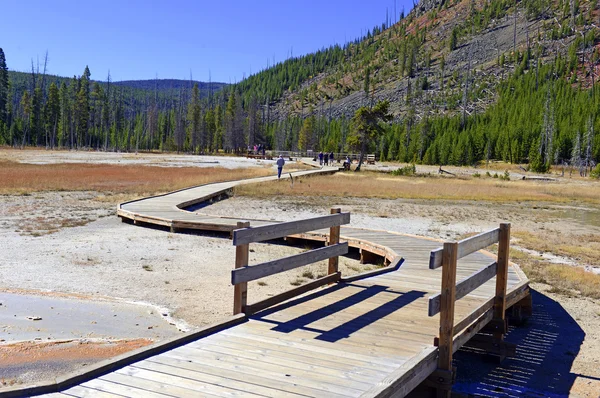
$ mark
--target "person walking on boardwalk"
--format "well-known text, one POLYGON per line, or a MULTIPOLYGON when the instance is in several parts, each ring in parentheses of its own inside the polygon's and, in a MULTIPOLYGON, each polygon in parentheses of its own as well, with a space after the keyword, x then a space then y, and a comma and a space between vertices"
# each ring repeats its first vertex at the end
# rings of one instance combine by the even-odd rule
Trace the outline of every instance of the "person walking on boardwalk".
POLYGON ((285 161, 282 156, 283 155, 280 155, 276 162, 278 169, 278 180, 281 176, 282 170, 285 163, 285 161))
POLYGON ((334 164, 334 155, 333 150, 329 155, 329 160, 330 166, 333 166, 334 164))
POLYGON ((323 152, 320 152, 318 156, 319 160, 319 163, 321 167, 323 164, 323 152))

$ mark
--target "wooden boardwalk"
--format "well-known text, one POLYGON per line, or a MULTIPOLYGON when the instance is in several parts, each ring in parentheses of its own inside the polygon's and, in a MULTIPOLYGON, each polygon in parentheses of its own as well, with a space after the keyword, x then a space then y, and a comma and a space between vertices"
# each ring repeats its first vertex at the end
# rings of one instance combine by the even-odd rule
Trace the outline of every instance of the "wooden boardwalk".
MULTIPOLYGON (((441 329, 439 315, 428 317, 428 297, 440 292, 441 268, 429 270, 430 252, 441 246, 440 241, 388 232, 342 227, 340 240, 366 251, 385 256, 392 265, 402 264, 397 270, 362 279, 342 281, 258 312, 251 316, 237 316, 227 325, 207 330, 203 337, 138 361, 121 362, 112 369, 78 375, 78 385, 50 395, 60 397, 117 396, 138 397, 214 397, 246 396, 254 397, 345 397, 404 396, 428 377, 437 367, 438 348, 433 344, 441 329)), ((213 184, 120 205, 119 216, 140 223, 160 224, 176 230, 185 228, 229 231, 235 228, 237 219, 184 212, 181 208, 213 198, 241 183, 264 181, 268 178, 213 184)), ((456 324, 474 311, 489 308, 490 298, 495 295, 495 277, 455 303, 456 324)), ((528 294, 528 280, 518 267, 513 265, 509 268, 507 306, 511 306, 528 294)), ((458 261, 457 282, 492 262, 490 254, 476 252, 458 261)), ((455 351, 487 322, 475 322, 455 338, 455 351)), ((320 231, 304 238, 323 239, 326 231, 320 231)), ((253 226, 267 222, 250 220, 253 226)))

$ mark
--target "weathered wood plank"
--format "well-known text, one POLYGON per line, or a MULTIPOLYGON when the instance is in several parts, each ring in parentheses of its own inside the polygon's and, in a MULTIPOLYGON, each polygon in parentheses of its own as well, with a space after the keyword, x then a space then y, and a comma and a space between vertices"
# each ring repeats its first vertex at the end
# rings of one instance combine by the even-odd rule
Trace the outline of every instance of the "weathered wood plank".
POLYGON ((243 390, 234 389, 226 385, 227 379, 221 378, 222 384, 213 379, 213 383, 200 381, 189 377, 189 374, 179 375, 185 371, 172 367, 157 365, 153 366, 158 369, 145 369, 152 366, 141 367, 133 366, 123 368, 103 378, 109 380, 133 387, 145 388, 163 393, 170 396, 183 397, 198 395, 205 396, 229 397, 234 396, 257 398, 264 395, 252 392, 250 388, 243 390))
MULTIPOLYGON (((460 281, 456 286, 456 291, 455 298, 458 300, 464 297, 491 279, 496 275, 497 267, 497 263, 494 262, 472 275, 460 281)), ((432 316, 440 312, 441 294, 437 294, 430 297, 429 302, 428 315, 432 316)))
POLYGON ((123 396, 131 398, 163 398, 171 396, 151 391, 148 389, 135 387, 118 383, 110 380, 95 379, 87 382, 83 385, 85 387, 111 394, 115 394, 119 396, 123 396))
MULTIPOLYGON (((234 285, 259 279, 268 276, 286 271, 327 259, 331 257, 346 254, 348 251, 348 244, 345 242, 334 245, 316 249, 306 252, 263 263, 256 265, 237 268, 231 272, 231 283, 234 285)), ((247 245, 241 245, 237 247, 244 247, 247 245)))
MULTIPOLYGON (((278 341, 276 343, 239 335, 234 338, 224 335, 217 335, 210 339, 210 344, 216 344, 220 346, 227 346, 237 348, 236 344, 241 344, 247 347, 246 352, 252 349, 262 352, 271 353, 276 356, 280 356, 306 362, 312 364, 316 362, 317 364, 322 363, 326 366, 336 369, 342 369, 346 371, 355 371, 370 375, 374 372, 377 374, 392 371, 394 367, 357 359, 349 356, 344 357, 336 355, 334 351, 324 353, 320 352, 307 350, 302 347, 294 347, 278 341), (236 342, 234 346, 232 342, 236 342)), ((190 346, 196 348, 196 343, 190 346)), ((198 345, 204 344, 204 341, 198 345)))
MULTIPOLYGON (((64 393, 63 397, 70 396, 82 398, 90 397, 99 398, 109 398, 120 397, 125 396, 89 388, 81 386, 76 386, 62 392, 64 393)), ((47 395, 44 396, 47 397, 47 395)))
MULTIPOLYGON (((292 370, 279 367, 269 368, 268 364, 250 361, 237 357, 210 355, 200 350, 185 347, 165 354, 166 357, 186 360, 212 367, 214 372, 218 372, 224 377, 234 372, 241 374, 254 375, 260 375, 261 378, 273 380, 289 380, 307 389, 305 395, 309 395, 315 396, 315 390, 320 390, 320 396, 333 396, 337 397, 350 396, 356 396, 360 394, 359 390, 339 384, 335 384, 332 382, 335 378, 322 377, 329 380, 329 382, 321 380, 308 378, 306 372, 300 372, 294 373, 292 370)), ((343 382, 338 380, 338 383, 343 382)))
MULTIPOLYGON (((497 228, 462 240, 458 242, 458 253, 457 258, 459 259, 467 255, 487 247, 498 242, 500 230, 501 229, 497 228)), ((432 250, 430 254, 429 267, 431 269, 439 268, 442 264, 442 248, 437 248, 439 249, 432 250)))
POLYGON ((383 373, 363 368, 355 368, 348 366, 344 367, 338 362, 320 360, 312 356, 291 355, 285 352, 268 349, 261 349, 254 346, 248 346, 240 343, 236 340, 229 340, 218 343, 214 342, 211 344, 204 341, 200 341, 188 347, 215 353, 242 357, 254 361, 268 362, 275 365, 308 371, 316 372, 342 378, 368 383, 372 383, 374 378, 383 377, 383 373))
POLYGON ((271 225, 267 225, 253 228, 248 228, 237 230, 233 232, 233 242, 234 246, 284 237, 290 235, 346 224, 350 223, 350 213, 340 213, 338 214, 330 215, 303 220, 279 223, 271 225))
POLYGON ((334 273, 315 280, 285 292, 246 306, 243 311, 248 315, 250 315, 274 305, 278 304, 327 284, 334 283, 340 280, 341 273, 339 272, 334 273))
POLYGON ((406 395, 427 378, 437 367, 437 349, 430 347, 423 350, 417 355, 402 365, 383 380, 379 382, 372 388, 361 395, 361 398, 384 398, 393 396, 396 397, 402 397, 406 395))
MULTIPOLYGON (((266 396, 281 397, 291 397, 306 396, 307 388, 302 386, 297 386, 291 381, 284 379, 279 380, 263 378, 260 374, 255 373, 227 372, 227 378, 222 378, 223 370, 210 364, 185 358, 181 355, 177 354, 168 357, 164 356, 154 358, 150 361, 146 361, 139 367, 145 367, 149 364, 154 365, 171 366, 178 370, 183 370, 179 375, 186 376, 198 380, 207 380, 214 379, 213 384, 218 384, 225 385, 242 390, 246 390, 266 396)), ((321 392, 318 390, 314 390, 315 394, 321 392)))

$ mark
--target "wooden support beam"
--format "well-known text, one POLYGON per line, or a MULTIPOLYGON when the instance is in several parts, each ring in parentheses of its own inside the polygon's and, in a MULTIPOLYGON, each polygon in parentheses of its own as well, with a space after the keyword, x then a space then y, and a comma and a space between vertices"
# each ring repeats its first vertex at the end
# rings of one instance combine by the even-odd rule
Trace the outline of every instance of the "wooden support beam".
MULTIPOLYGON (((498 257, 497 261, 498 265, 496 281, 496 291, 494 305, 494 321, 498 324, 505 324, 506 296, 508 275, 509 259, 510 226, 510 223, 501 223, 500 227, 498 257)), ((493 334, 496 339, 502 340, 504 333, 500 331, 493 334)))
MULTIPOLYGON (((329 246, 338 244, 340 235, 340 225, 330 227, 330 230, 328 244, 329 246)), ((329 257, 328 268, 328 275, 334 274, 338 272, 339 262, 339 256, 329 257)), ((341 208, 331 208, 331 214, 337 214, 341 213, 341 208)))
MULTIPOLYGON (((233 314, 236 315, 242 312, 247 303, 247 283, 245 282, 234 285, 234 303, 233 314)), ((249 258, 249 244, 245 244, 236 246, 236 259, 235 268, 247 267, 249 258)), ((251 222, 245 221, 237 223, 237 229, 245 228, 249 228, 251 222)))
POLYGON ((478 334, 474 336, 463 345, 466 347, 480 349, 491 355, 497 356, 501 361, 507 357, 516 356, 516 344, 507 342, 493 338, 492 336, 486 335, 478 334))
POLYGON ((360 248, 360 263, 363 264, 376 264, 381 258, 381 257, 374 253, 364 248, 360 248))

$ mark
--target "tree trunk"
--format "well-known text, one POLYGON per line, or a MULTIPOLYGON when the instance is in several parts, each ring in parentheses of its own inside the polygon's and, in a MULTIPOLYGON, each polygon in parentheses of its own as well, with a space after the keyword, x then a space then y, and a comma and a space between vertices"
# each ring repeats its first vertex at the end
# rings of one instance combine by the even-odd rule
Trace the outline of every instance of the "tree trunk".
POLYGON ((361 151, 360 153, 358 166, 356 167, 355 172, 359 172, 361 168, 366 150, 366 136, 362 141, 361 147, 361 151))

